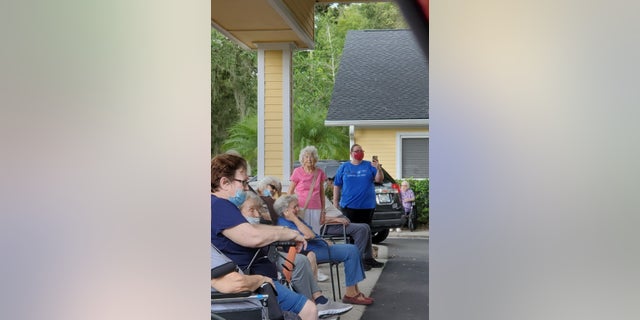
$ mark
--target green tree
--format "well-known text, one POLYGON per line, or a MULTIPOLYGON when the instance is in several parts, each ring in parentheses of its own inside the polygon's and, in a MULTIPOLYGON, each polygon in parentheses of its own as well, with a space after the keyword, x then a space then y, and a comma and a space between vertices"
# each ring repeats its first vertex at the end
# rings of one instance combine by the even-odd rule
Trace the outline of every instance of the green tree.
MULTIPOLYGON (((257 115, 253 114, 246 117, 233 125, 229 129, 229 136, 222 145, 223 151, 234 150, 241 154, 249 163, 252 168, 257 168, 257 115)), ((255 175, 256 171, 251 173, 255 175)))
MULTIPOLYGON (((324 123, 330 102, 347 31, 367 29, 391 29, 406 28, 406 24, 395 3, 369 3, 365 4, 316 5, 315 26, 315 49, 311 51, 296 51, 293 56, 293 132, 294 161, 300 149, 308 145, 317 146, 321 159, 348 159, 348 127, 325 127, 324 123)), ((214 126, 212 122, 212 152, 218 153, 231 149, 238 151, 255 167, 257 160, 257 117, 255 117, 255 100, 257 91, 255 85, 255 53, 249 54, 236 46, 217 46, 216 69, 217 73, 214 78, 214 37, 212 33, 212 119, 216 124, 217 135, 214 139, 214 126), (223 90, 216 92, 215 98, 219 103, 214 106, 214 80, 223 90), (247 80, 238 72, 246 72, 254 87, 246 86, 247 80), (253 63, 250 68, 246 63, 246 56, 251 56, 253 63), (213 143, 227 139, 214 150, 213 143), (215 107, 222 114, 214 113, 215 107), (242 105, 248 106, 243 110, 242 105), (237 116, 233 118, 233 111, 237 116)), ((217 43, 223 40, 215 38, 217 43)))
POLYGON ((255 52, 242 49, 212 28, 211 35, 211 139, 211 151, 212 155, 222 152, 221 145, 228 136, 228 128, 234 123, 244 118, 248 115, 254 114, 257 107, 257 96, 256 57, 255 52))
POLYGON ((323 124, 326 117, 326 110, 319 108, 296 108, 294 118, 294 146, 293 161, 297 160, 300 150, 309 145, 315 146, 318 150, 318 154, 321 159, 348 159, 349 155, 348 142, 349 144, 348 132, 346 127, 328 127, 323 124))

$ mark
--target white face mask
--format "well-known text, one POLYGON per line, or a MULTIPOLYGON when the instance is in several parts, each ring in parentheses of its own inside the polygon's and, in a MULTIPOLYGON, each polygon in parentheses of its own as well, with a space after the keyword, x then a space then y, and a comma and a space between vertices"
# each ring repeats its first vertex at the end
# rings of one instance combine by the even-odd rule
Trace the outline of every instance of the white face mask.
POLYGON ((246 220, 251 224, 259 224, 260 222, 260 218, 258 217, 246 217, 246 220))

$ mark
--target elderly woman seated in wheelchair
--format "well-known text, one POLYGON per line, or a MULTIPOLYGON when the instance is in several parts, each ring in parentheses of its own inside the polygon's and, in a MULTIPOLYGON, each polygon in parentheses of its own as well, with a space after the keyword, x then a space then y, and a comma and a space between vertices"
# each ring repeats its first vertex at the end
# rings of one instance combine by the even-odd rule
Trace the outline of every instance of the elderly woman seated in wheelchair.
POLYGON ((279 216, 277 224, 283 226, 296 230, 307 240, 307 249, 314 252, 319 262, 323 261, 338 262, 344 262, 344 268, 346 280, 346 293, 342 300, 345 303, 363 305, 371 305, 375 300, 366 296, 359 290, 357 283, 365 279, 365 274, 361 257, 360 252, 356 246, 351 244, 330 244, 313 231, 311 227, 307 224, 298 216, 299 212, 299 206, 297 196, 293 195, 283 195, 275 201, 274 208, 279 216))
MULTIPOLYGON (((316 303, 319 317, 342 314, 351 310, 353 306, 351 305, 329 300, 322 293, 315 279, 309 259, 305 255, 297 254, 288 262, 282 254, 278 254, 276 265, 279 271, 285 273, 285 265, 289 265, 292 270, 286 270, 291 272, 288 279, 293 289, 316 303)), ((247 192, 245 201, 240 206, 240 211, 250 224, 260 224, 261 216, 261 212, 263 209, 263 201, 255 192, 247 192)), ((265 212, 264 216, 269 216, 265 212)))

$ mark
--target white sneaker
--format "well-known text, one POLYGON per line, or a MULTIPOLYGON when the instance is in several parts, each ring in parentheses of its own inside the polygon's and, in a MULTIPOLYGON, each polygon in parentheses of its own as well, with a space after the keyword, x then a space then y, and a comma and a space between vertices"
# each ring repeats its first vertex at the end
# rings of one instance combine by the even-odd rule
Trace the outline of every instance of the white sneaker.
POLYGON ((323 282, 328 280, 329 278, 330 277, 320 271, 318 271, 317 280, 319 282, 323 282))
POLYGON ((396 228, 396 232, 401 232, 401 228, 396 228))
POLYGON ((332 315, 338 315, 343 314, 351 310, 353 307, 352 305, 334 301, 328 299, 328 302, 324 304, 317 304, 318 315, 321 319, 332 315))

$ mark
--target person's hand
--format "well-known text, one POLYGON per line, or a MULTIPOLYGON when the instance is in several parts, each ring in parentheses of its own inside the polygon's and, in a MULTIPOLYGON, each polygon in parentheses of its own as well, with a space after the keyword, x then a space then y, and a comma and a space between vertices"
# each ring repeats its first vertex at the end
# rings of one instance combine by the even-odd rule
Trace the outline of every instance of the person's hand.
POLYGON ((275 286, 273 282, 273 279, 269 277, 263 276, 264 279, 262 280, 263 282, 261 283, 269 283, 272 287, 276 287, 275 286))
POLYGON ((299 253, 307 248, 307 244, 308 244, 306 240, 301 236, 299 237, 303 239, 300 241, 299 242, 296 238, 296 251, 299 253))
POLYGON ((293 222, 294 221, 298 218, 296 214, 290 210, 285 210, 283 213, 284 217, 288 220, 293 222))

